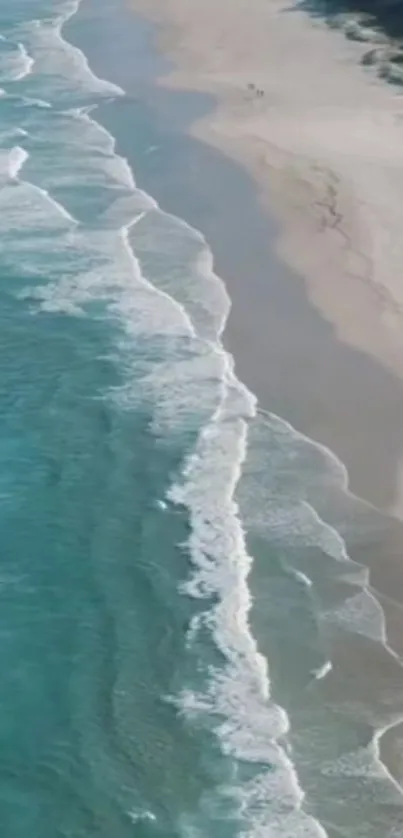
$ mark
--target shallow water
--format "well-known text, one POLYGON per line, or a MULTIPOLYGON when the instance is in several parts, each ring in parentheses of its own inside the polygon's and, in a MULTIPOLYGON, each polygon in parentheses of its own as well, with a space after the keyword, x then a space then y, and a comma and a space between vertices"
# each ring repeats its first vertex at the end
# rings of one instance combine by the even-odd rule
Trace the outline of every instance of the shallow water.
POLYGON ((38 0, 0 1, 1 130, 0 135, 1 326, 0 387, 0 508, 3 558, 0 579, 0 661, 1 697, 0 818, 5 836, 94 836, 293 836, 343 835, 354 824, 354 835, 392 835, 402 816, 400 794, 379 762, 370 735, 399 713, 400 664, 385 648, 383 613, 368 589, 368 571, 350 561, 342 538, 382 527, 366 507, 346 496, 346 475, 342 464, 273 415, 257 413, 255 398, 235 376, 233 360, 221 344, 230 302, 226 288, 214 271, 212 254, 203 236, 184 221, 162 211, 153 198, 137 188, 131 165, 116 153, 114 136, 97 122, 96 106, 112 99, 124 101, 124 90, 93 75, 82 52, 63 38, 62 25, 77 11, 78 3, 38 0), (337 680, 340 633, 378 647, 391 663, 383 672, 390 699, 367 710, 362 689, 348 699, 366 719, 333 711, 343 687, 337 680), (253 559, 260 573, 252 616, 248 582, 253 559), (340 808, 346 759, 350 805, 340 808))

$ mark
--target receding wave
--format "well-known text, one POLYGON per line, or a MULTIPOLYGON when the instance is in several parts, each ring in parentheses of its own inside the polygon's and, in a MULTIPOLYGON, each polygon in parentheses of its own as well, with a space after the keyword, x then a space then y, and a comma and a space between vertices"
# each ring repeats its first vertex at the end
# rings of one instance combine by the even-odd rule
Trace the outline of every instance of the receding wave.
POLYGON ((292 745, 296 767, 321 820, 338 823, 337 800, 346 793, 344 777, 350 776, 349 804, 348 809, 351 828, 365 822, 367 834, 377 836, 377 816, 392 800, 400 823, 403 804, 402 790, 389 769, 382 761, 382 736, 400 722, 402 714, 400 697, 403 684, 403 669, 399 656, 390 644, 382 599, 372 587, 369 569, 350 558, 346 541, 371 543, 377 528, 383 534, 385 524, 380 514, 367 504, 349 494, 346 469, 327 449, 306 438, 276 416, 263 413, 258 415, 250 427, 247 455, 237 493, 242 519, 260 558, 256 572, 259 579, 258 588, 252 587, 259 599, 254 611, 254 625, 269 624, 274 637, 283 637, 283 642, 269 641, 262 646, 270 650, 270 660, 278 677, 277 692, 288 696, 291 725, 287 737, 292 745), (339 778, 341 783, 331 786, 330 776, 339 778), (354 739, 362 744, 355 750, 351 744, 354 739), (290 698, 290 682, 296 698, 290 698))

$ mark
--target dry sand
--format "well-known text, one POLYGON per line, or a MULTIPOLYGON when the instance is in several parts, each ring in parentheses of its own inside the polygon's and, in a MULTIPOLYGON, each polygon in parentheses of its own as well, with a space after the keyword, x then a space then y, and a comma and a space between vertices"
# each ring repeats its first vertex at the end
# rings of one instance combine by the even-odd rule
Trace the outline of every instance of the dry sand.
POLYGON ((130 0, 136 9, 164 25, 160 37, 164 50, 174 58, 176 69, 162 81, 169 86, 208 91, 217 97, 219 105, 214 113, 192 127, 193 133, 239 159, 251 169, 272 212, 277 212, 283 223, 278 247, 283 259, 305 277, 310 300, 333 325, 342 340, 377 357, 383 364, 403 378, 403 101, 397 89, 378 79, 373 69, 360 66, 360 58, 369 46, 346 40, 345 35, 281 0, 130 0), (247 86, 251 85, 264 92, 263 97, 247 86))
MULTIPOLYGON (((343 32, 328 28, 327 24, 284 0, 129 0, 133 8, 160 24, 160 46, 173 60, 173 70, 160 83, 175 88, 211 92, 218 103, 214 112, 192 126, 192 133, 245 164, 255 177, 264 204, 281 220, 277 246, 282 259, 304 278, 310 300, 344 343, 369 354, 402 380, 403 376, 403 101, 399 89, 377 78, 374 68, 359 64, 369 45, 347 40, 343 32)), ((399 496, 392 511, 403 516, 402 466, 398 478, 399 496)))

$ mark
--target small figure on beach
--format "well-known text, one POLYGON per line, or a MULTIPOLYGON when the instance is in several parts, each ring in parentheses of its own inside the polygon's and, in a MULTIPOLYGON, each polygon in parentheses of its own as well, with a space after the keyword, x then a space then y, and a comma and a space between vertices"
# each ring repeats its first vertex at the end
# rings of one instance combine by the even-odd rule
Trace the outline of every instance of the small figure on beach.
POLYGON ((260 98, 264 96, 264 90, 257 87, 254 83, 250 82, 247 86, 249 91, 255 93, 256 97, 256 98, 260 98))

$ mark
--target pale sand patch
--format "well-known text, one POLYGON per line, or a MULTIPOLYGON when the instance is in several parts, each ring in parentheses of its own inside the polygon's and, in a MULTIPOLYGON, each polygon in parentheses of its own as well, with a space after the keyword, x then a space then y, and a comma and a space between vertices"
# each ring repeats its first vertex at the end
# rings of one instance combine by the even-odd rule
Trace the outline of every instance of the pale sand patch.
POLYGON ((342 33, 331 29, 283 0, 130 0, 132 6, 162 24, 161 43, 165 51, 174 58, 177 68, 161 82, 173 87, 209 91, 217 97, 219 104, 215 112, 193 126, 191 132, 245 163, 256 177, 264 201, 282 221, 278 249, 283 259, 304 277, 311 301, 334 326, 341 340, 376 357, 403 379, 403 101, 397 90, 377 79, 372 69, 364 69, 358 61, 369 46, 348 41, 342 33), (250 84, 264 91, 263 97, 248 88, 250 84))

